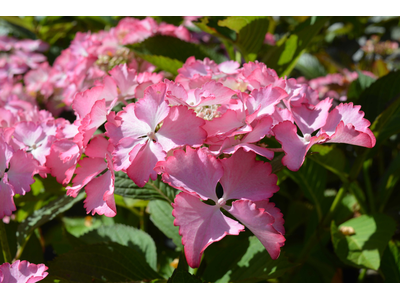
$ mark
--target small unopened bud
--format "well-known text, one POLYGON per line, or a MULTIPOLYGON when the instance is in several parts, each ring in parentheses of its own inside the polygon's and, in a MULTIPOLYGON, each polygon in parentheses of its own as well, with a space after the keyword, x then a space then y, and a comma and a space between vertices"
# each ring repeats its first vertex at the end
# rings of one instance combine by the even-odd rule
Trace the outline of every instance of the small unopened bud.
POLYGON ((343 226, 339 228, 339 230, 342 234, 347 236, 354 235, 355 233, 355 231, 353 227, 347 226, 343 226))

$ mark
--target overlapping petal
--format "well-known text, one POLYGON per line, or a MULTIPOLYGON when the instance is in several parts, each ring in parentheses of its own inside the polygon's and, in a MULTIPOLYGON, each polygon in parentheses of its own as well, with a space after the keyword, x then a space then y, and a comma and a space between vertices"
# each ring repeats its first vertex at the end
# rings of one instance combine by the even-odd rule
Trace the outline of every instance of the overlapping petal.
MULTIPOLYGON (((228 209, 229 213, 231 214, 246 226, 262 243, 270 255, 272 259, 277 259, 280 254, 280 248, 284 245, 285 239, 283 235, 278 231, 274 227, 275 218, 262 207, 258 208, 255 203, 249 200, 238 200, 233 202, 231 208, 228 209)), ((279 222, 276 227, 281 228, 279 222)))
POLYGON ((174 155, 167 158, 167 161, 158 162, 155 168, 155 172, 162 173, 162 180, 174 187, 192 194, 197 195, 204 200, 211 199, 218 201, 215 190, 216 186, 223 174, 223 168, 219 161, 211 155, 207 153, 207 149, 203 148, 196 150, 186 146, 186 152, 179 149, 174 151, 174 155))
POLYGON ((199 267, 202 254, 207 247, 212 243, 220 240, 227 235, 238 235, 245 228, 236 221, 223 215, 219 206, 215 205, 211 206, 203 203, 198 197, 183 192, 177 195, 173 204, 174 209, 172 214, 175 218, 174 225, 179 227, 179 233, 182 237, 182 243, 184 246, 185 254, 188 264, 193 268, 199 267))
POLYGON ((235 199, 250 199, 254 201, 266 199, 270 198, 280 188, 276 185, 277 181, 277 177, 275 174, 271 174, 272 169, 270 164, 260 161, 256 161, 256 154, 252 152, 247 152, 242 149, 238 149, 230 158, 222 159, 221 162, 224 171, 220 181, 224 191, 223 198, 224 200, 235 199))

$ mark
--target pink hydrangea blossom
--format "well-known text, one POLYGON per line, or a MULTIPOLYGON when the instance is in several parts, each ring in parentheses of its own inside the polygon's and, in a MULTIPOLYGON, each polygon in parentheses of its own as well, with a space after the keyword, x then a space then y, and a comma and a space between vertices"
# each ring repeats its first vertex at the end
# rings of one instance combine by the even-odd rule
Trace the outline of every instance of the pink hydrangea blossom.
POLYGON ((11 264, 7 263, 0 265, 0 283, 34 283, 39 281, 45 278, 48 274, 48 267, 43 264, 39 264, 37 265, 24 260, 23 261, 17 260, 11 264))
POLYGON ((276 186, 277 176, 271 173, 271 168, 270 164, 255 160, 255 154, 239 149, 229 158, 219 160, 209 154, 207 148, 202 148, 195 150, 187 146, 186 151, 176 150, 173 155, 165 161, 158 162, 154 170, 162 174, 163 181, 183 191, 175 198, 173 214, 175 218, 174 224, 180 227, 179 231, 185 249, 185 253, 188 263, 192 267, 199 267, 202 254, 211 243, 221 240, 225 235, 237 235, 245 229, 240 223, 224 215, 220 209, 223 208, 245 225, 258 237, 273 259, 279 258, 280 250, 285 241, 282 214, 268 199, 280 189, 276 186), (224 190, 221 197, 217 196, 216 189, 218 181, 224 190), (203 200, 212 200, 213 205, 204 204, 203 200))
POLYGON ((114 144, 115 148, 113 155, 116 170, 125 170, 130 178, 139 186, 143 186, 150 179, 155 180, 157 175, 153 169, 157 162, 165 159, 168 151, 185 145, 200 146, 203 142, 206 136, 205 131, 200 127, 204 124, 204 120, 196 117, 194 112, 183 106, 170 107, 165 100, 167 87, 165 83, 158 83, 147 88, 144 94, 144 98, 135 103, 127 105, 116 117, 121 122, 116 126, 109 122, 106 124, 107 134, 114 144))

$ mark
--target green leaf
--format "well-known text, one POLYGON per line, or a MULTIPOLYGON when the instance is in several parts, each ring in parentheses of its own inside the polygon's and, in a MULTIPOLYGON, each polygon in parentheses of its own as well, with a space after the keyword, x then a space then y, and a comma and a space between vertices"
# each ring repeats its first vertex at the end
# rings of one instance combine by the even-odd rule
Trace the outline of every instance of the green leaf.
POLYGON ((179 261, 178 266, 174 271, 170 278, 168 279, 168 283, 202 283, 203 281, 194 275, 189 273, 188 270, 188 266, 184 253, 182 252, 179 258, 179 261))
POLYGON ((282 252, 278 259, 272 260, 265 248, 255 236, 248 238, 250 243, 246 252, 232 269, 225 274, 224 277, 219 280, 219 282, 251 282, 276 278, 284 274, 293 267, 293 264, 289 262, 282 252))
POLYGON ((168 72, 174 75, 178 75, 178 69, 182 67, 183 63, 182 61, 164 56, 158 55, 151 55, 147 54, 143 55, 144 54, 138 54, 138 56, 154 65, 160 69, 168 72))
POLYGON ((237 33, 238 33, 246 26, 255 20, 256 20, 264 17, 252 16, 232 16, 222 20, 218 20, 218 25, 221 26, 227 27, 233 30, 237 33))
POLYGON ((307 79, 311 79, 319 77, 327 76, 327 72, 325 68, 319 61, 316 57, 308 53, 303 53, 300 57, 296 64, 295 69, 296 69, 302 73, 307 79))
POLYGON ((219 60, 219 56, 213 57, 213 53, 203 47, 203 46, 187 42, 174 37, 157 35, 158 36, 150 37, 141 43, 127 46, 139 56, 146 60, 154 64, 159 68, 163 68, 176 75, 177 71, 189 57, 193 56, 197 59, 203 59, 206 57, 213 59, 219 60))
POLYGON ((383 143, 391 136, 400 132, 400 87, 398 83, 400 79, 400 71, 392 72, 376 81, 367 89, 362 94, 359 100, 362 105, 362 110, 365 111, 365 116, 369 121, 375 120, 370 127, 376 138, 376 144, 374 148, 370 149, 367 158, 373 157, 383 143), (383 113, 379 113, 384 109, 383 113))
POLYGON ((204 259, 199 270, 204 267, 204 271, 201 278, 207 282, 228 282, 230 278, 229 275, 232 270, 237 264, 240 259, 246 252, 249 246, 249 238, 240 235, 238 236, 230 236, 228 235, 221 241, 212 245, 205 250, 204 259))
POLYGON ((400 282, 400 242, 391 240, 388 245, 383 254, 380 269, 384 277, 385 282, 398 283, 400 282))
POLYGON ((207 33, 217 37, 224 40, 228 40, 232 41, 236 40, 237 37, 236 32, 229 28, 224 26, 219 26, 219 22, 227 18, 225 17, 212 16, 210 17, 205 17, 201 18, 199 22, 194 22, 195 25, 203 31, 207 33))
POLYGON ((262 60, 268 67, 273 69, 281 76, 289 75, 300 57, 304 52, 314 37, 320 31, 330 17, 311 17, 302 23, 285 39, 283 43, 277 43, 280 44, 271 49, 271 53, 267 53, 262 60))
POLYGON ((338 176, 342 181, 346 181, 347 174, 344 173, 344 170, 346 162, 346 158, 342 150, 334 145, 313 145, 311 148, 311 155, 307 156, 307 159, 317 162, 317 163, 338 176))
POLYGON ((97 216, 75 217, 63 217, 62 220, 66 230, 72 235, 78 238, 84 234, 88 233, 90 231, 100 227, 103 225, 109 225, 107 220, 107 219, 111 219, 111 222, 113 222, 113 218, 109 218, 103 215, 104 216, 95 215, 97 216))
POLYGON ((241 51, 245 56, 247 61, 256 59, 258 51, 260 50, 265 38, 265 36, 268 31, 269 25, 269 21, 268 17, 248 16, 232 16, 234 17, 229 17, 223 20, 218 21, 218 25, 227 27, 235 31, 238 35, 235 44, 241 51))
POLYGON ((17 238, 17 242, 18 248, 23 247, 31 234, 35 229, 41 226, 47 222, 53 219, 60 214, 68 210, 75 204, 83 199, 86 193, 80 193, 75 199, 65 195, 51 202, 47 205, 38 210, 34 211, 33 214, 26 218, 18 227, 16 234, 17 238))
POLYGON ((156 271, 157 265, 157 258, 156 247, 154 242, 150 235, 143 231, 126 225, 120 224, 115 224, 108 226, 103 226, 93 230, 80 237, 80 239, 89 244, 92 244, 102 242, 115 242, 121 245, 127 246, 134 249, 139 252, 145 257, 148 264, 156 271))
POLYGON ((324 192, 326 184, 326 178, 327 176, 326 171, 323 167, 311 160, 307 159, 304 163, 302 167, 296 172, 289 171, 288 169, 284 169, 284 173, 291 177, 300 187, 307 198, 313 202, 317 211, 320 220, 322 217, 322 212, 320 202, 324 197, 324 192))
POLYGON ((23 18, 15 16, 1 16, 1 18, 12 24, 23 28, 32 32, 34 32, 35 29, 33 24, 27 18, 23 18))
POLYGON ((155 279, 161 279, 161 276, 154 271, 147 263, 142 253, 132 248, 111 242, 101 244, 87 245, 77 248, 65 254, 59 256, 49 264, 49 275, 44 282, 53 282, 55 278, 63 282, 89 283, 94 282, 102 283, 109 282, 138 282, 143 281, 148 282, 155 279))
POLYGON ((241 29, 239 32, 238 38, 235 44, 236 44, 241 51, 244 55, 247 61, 251 61, 256 59, 257 55, 261 48, 264 42, 265 36, 268 31, 269 24, 269 20, 266 16, 261 18, 258 18, 252 21, 241 29))
POLYGON ((179 251, 182 249, 181 237, 179 234, 179 227, 174 226, 174 217, 172 216, 172 212, 173 208, 170 204, 164 201, 158 200, 149 202, 150 219, 158 229, 162 232, 169 238, 171 238, 174 243, 177 247, 176 250, 179 251))
POLYGON ((379 181, 378 191, 380 206, 380 211, 383 211, 385 205, 389 199, 396 185, 400 178, 400 155, 399 154, 393 159, 392 159, 389 166, 379 181))
POLYGON ((369 268, 374 270, 378 270, 383 252, 390 239, 395 232, 396 224, 392 218, 384 214, 374 214, 372 215, 363 215, 357 218, 354 218, 341 224, 338 228, 333 220, 331 226, 331 232, 332 240, 335 252, 340 259, 347 264, 360 268, 369 268))
POLYGON ((334 213, 334 220, 339 223, 341 223, 347 220, 353 216, 356 211, 357 213, 360 209, 360 206, 356 198, 353 194, 347 194, 338 205, 338 206, 334 213))
POLYGON ((150 180, 144 187, 138 187, 125 173, 121 172, 115 172, 115 194, 134 199, 145 200, 160 200, 167 201, 172 203, 178 191, 167 184, 161 181, 160 176, 154 181, 150 180))
POLYGON ((363 72, 357 71, 358 75, 358 78, 351 83, 348 90, 347 95, 348 102, 349 101, 356 101, 360 96, 365 89, 369 87, 372 83, 376 81, 376 79, 362 73, 363 72))
MULTIPOLYGON (((376 119, 376 117, 384 111, 394 100, 400 96, 400 85, 398 84, 400 81, 400 70, 395 72, 391 72, 387 75, 378 79, 362 92, 356 104, 362 105, 362 110, 365 114, 365 118, 372 122, 376 119)), ((400 130, 400 124, 399 127, 400 130)))

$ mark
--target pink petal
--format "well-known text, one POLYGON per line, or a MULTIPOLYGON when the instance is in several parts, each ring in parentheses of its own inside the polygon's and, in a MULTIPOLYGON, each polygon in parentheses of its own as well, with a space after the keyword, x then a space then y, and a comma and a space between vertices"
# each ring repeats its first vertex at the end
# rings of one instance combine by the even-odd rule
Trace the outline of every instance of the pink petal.
POLYGON ((110 71, 109 72, 117 84, 122 96, 124 97, 127 96, 134 96, 136 86, 137 86, 136 76, 137 74, 135 69, 129 69, 126 64, 122 64, 116 66, 110 71))
POLYGON ((257 154, 267 158, 267 159, 272 160, 274 156, 274 152, 268 149, 269 148, 265 148, 252 144, 244 143, 240 143, 236 145, 222 150, 222 152, 227 154, 231 154, 235 153, 238 149, 242 148, 247 152, 251 151, 257 154))
POLYGON ((295 171, 299 170, 305 159, 306 154, 313 144, 325 142, 329 135, 322 134, 317 137, 310 137, 309 141, 307 141, 303 138, 297 135, 297 126, 289 121, 285 121, 280 123, 273 128, 273 131, 277 140, 281 143, 283 151, 286 153, 282 160, 282 164, 286 166, 289 170, 295 171))
POLYGON ((107 165, 103 158, 91 158, 87 157, 79 161, 80 167, 76 168, 75 172, 76 176, 72 180, 73 185, 71 187, 67 187, 67 195, 72 197, 76 197, 81 189, 87 184, 95 177, 107 168, 107 165))
POLYGON ((46 137, 46 135, 43 131, 42 127, 40 125, 33 122, 20 122, 13 128, 15 128, 14 135, 13 133, 14 138, 23 143, 23 144, 31 147, 31 146, 35 145, 46 137))
POLYGON ((98 177, 93 179, 85 188, 87 195, 86 199, 84 201, 84 206, 88 214, 91 212, 93 216, 96 213, 100 215, 104 215, 108 217, 114 217, 116 214, 116 209, 115 202, 113 194, 114 190, 114 176, 111 171, 107 171, 106 173, 98 177))
POLYGON ((142 148, 146 143, 149 139, 135 139, 128 137, 120 140, 120 142, 116 145, 115 149, 112 153, 116 171, 125 170, 131 165, 132 159, 136 157, 137 154, 142 148))
POLYGON ((158 123, 162 122, 167 116, 170 108, 165 100, 166 90, 166 83, 159 83, 148 87, 145 91, 144 98, 138 101, 135 106, 135 114, 137 118, 146 123, 150 126, 150 131, 154 132, 158 123))
POLYGON ((250 199, 256 201, 270 198, 280 188, 276 185, 277 181, 277 177, 275 174, 271 174, 271 164, 260 161, 256 161, 256 154, 252 152, 246 152, 242 149, 238 149, 230 158, 222 159, 221 161, 224 171, 220 181, 224 191, 223 198, 224 200, 235 199, 250 199))
POLYGON ((364 131, 368 131, 366 133, 356 130, 354 126, 350 123, 345 126, 342 120, 338 125, 334 134, 330 136, 330 137, 327 143, 343 143, 355 145, 370 148, 374 147, 376 140, 372 132, 368 128, 364 131))
POLYGON ((238 129, 242 127, 246 127, 246 132, 242 132, 245 133, 251 131, 251 127, 245 126, 247 125, 244 119, 242 118, 241 113, 233 110, 227 110, 221 117, 215 118, 211 120, 206 122, 206 123, 203 127, 207 132, 208 137, 211 137, 219 135, 220 136, 226 137, 234 135, 238 129))
POLYGON ((182 106, 171 107, 169 114, 164 120, 162 125, 158 132, 156 132, 157 141, 162 145, 164 151, 167 152, 172 149, 182 146, 187 145, 198 147, 202 145, 207 135, 204 129, 200 128, 206 122, 202 119, 197 117, 194 111, 182 106))
POLYGON ((162 173, 162 180, 175 188, 185 191, 190 194, 196 195, 204 200, 213 199, 216 203, 218 200, 215 190, 218 182, 223 174, 223 170, 222 166, 218 160, 207 152, 207 148, 202 148, 195 150, 189 147, 186 147, 186 152, 179 149, 174 151, 174 155, 167 158, 167 161, 158 162, 154 169, 158 174, 162 173))
POLYGON ((375 136, 369 128, 370 122, 364 118, 364 112, 359 111, 361 107, 357 105, 353 107, 353 103, 342 103, 330 112, 326 124, 321 128, 321 132, 326 133, 331 136, 331 142, 342 142, 371 148, 375 146, 376 140, 375 136), (346 128, 341 128, 340 122, 343 122, 346 128), (354 130, 360 133, 357 135, 354 131, 354 130), (342 135, 344 137, 338 137, 342 135))
POLYGON ((273 225, 275 220, 273 216, 267 212, 264 208, 257 208, 256 204, 251 201, 247 200, 237 200, 232 203, 232 207, 227 211, 231 214, 246 226, 249 230, 253 232, 255 236, 259 239, 266 249, 270 255, 272 259, 277 259, 280 254, 280 248, 284 245, 285 239, 283 235, 275 229, 273 225))
POLYGON ((51 171, 51 175, 56 177, 58 182, 63 185, 68 184, 71 179, 77 164, 79 157, 80 159, 81 154, 80 150, 77 144, 69 140, 65 139, 57 141, 52 145, 50 153, 47 157, 46 165, 51 171))
POLYGON ((328 98, 320 102, 316 106, 305 104, 300 105, 302 106, 292 106, 291 109, 294 119, 303 134, 312 134, 312 133, 325 125, 329 112, 332 103, 332 99, 328 98))
POLYGON ((224 86, 220 83, 214 81, 210 81, 205 83, 202 87, 196 90, 196 94, 198 94, 197 103, 193 106, 205 106, 205 105, 209 106, 217 104, 228 104, 231 98, 236 92, 224 86))
POLYGON ((162 147, 158 142, 148 141, 137 153, 134 158, 131 152, 130 156, 131 164, 127 170, 127 174, 139 187, 143 187, 149 179, 149 176, 152 180, 156 180, 158 174, 153 170, 157 162, 164 160, 166 156, 166 152, 162 148, 162 147))
POLYGON ((280 209, 274 206, 276 205, 272 202, 270 202, 267 200, 263 201, 259 201, 255 202, 257 209, 263 208, 268 213, 272 216, 274 217, 275 221, 272 225, 277 231, 283 235, 285 234, 285 230, 283 225, 284 223, 283 215, 280 210, 280 209))
POLYGON ((257 111, 257 116, 259 117, 265 115, 271 115, 275 110, 275 105, 279 103, 281 99, 286 98, 287 94, 284 89, 270 85, 269 86, 260 88, 261 89, 255 89, 251 92, 251 96, 247 98, 247 103, 249 111, 249 115, 257 111))
POLYGON ((23 261, 18 260, 11 264, 5 263, 0 266, 0 283, 34 283, 41 280, 45 278, 49 274, 45 271, 49 268, 42 264, 38 264, 38 265, 23 261))
POLYGON ((108 147, 110 147, 109 141, 101 135, 96 135, 90 142, 85 150, 85 154, 90 157, 94 158, 96 157, 101 158, 105 158, 108 151, 108 147))
POLYGON ((140 100, 139 102, 130 104, 125 107, 123 111, 118 114, 118 118, 122 121, 120 127, 114 128, 113 126, 112 131, 108 131, 107 134, 115 145, 115 141, 119 140, 119 137, 130 137, 136 139, 147 134, 152 131, 152 129, 149 124, 142 120, 138 119, 136 112, 136 105, 143 102, 145 100, 140 100))
POLYGON ((3 175, 5 170, 8 169, 9 163, 13 154, 13 151, 10 145, 9 145, 4 141, 2 136, 0 134, 0 177, 4 176, 3 175))
POLYGON ((223 215, 220 210, 218 205, 211 206, 203 203, 198 197, 185 193, 181 193, 177 195, 173 204, 174 209, 172 213, 175 218, 174 225, 179 227, 179 233, 182 237, 182 243, 184 247, 186 259, 190 267, 195 268, 199 267, 202 254, 207 247, 214 242, 221 240, 225 235, 238 235, 244 228, 241 224, 223 215))
POLYGON ((22 150, 19 150, 15 152, 10 161, 10 167, 7 173, 8 175, 8 181, 13 187, 15 193, 18 194, 24 195, 25 193, 30 191, 30 185, 34 182, 33 175, 39 173, 39 168, 38 163, 33 157, 22 150))
POLYGON ((271 117, 269 116, 265 116, 255 121, 251 124, 253 126, 253 130, 246 135, 244 137, 241 141, 241 142, 246 143, 254 143, 259 141, 265 137, 267 135, 272 133, 271 129, 273 121, 271 117))
POLYGON ((11 216, 12 212, 16 210, 16 207, 13 200, 14 192, 12 187, 8 182, 8 180, 7 173, 5 173, 0 181, 0 221, 1 223, 1 219, 5 216, 11 216))

